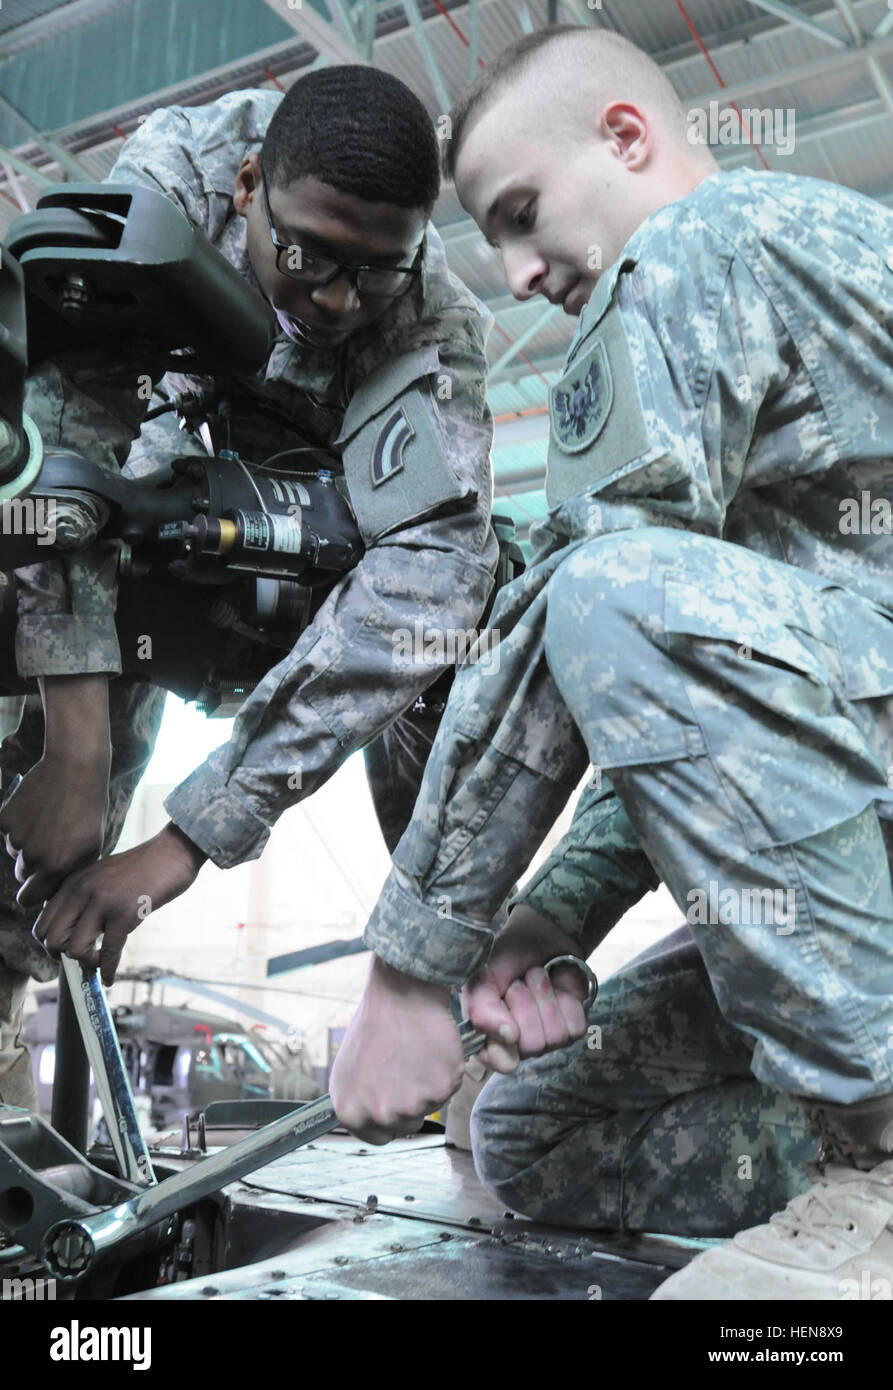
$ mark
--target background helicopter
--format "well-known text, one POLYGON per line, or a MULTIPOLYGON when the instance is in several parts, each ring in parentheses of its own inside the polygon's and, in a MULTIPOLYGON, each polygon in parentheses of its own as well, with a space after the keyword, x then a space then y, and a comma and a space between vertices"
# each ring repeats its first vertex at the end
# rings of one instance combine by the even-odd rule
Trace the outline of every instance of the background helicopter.
MULTIPOLYGON (((155 1131, 181 1126, 183 1119, 216 1100, 279 1099, 302 1103, 322 1094, 321 1078, 312 1066, 303 1036, 288 1023, 250 1006, 220 990, 209 991, 205 982, 149 967, 120 973, 119 980, 148 985, 145 1001, 117 1005, 112 1012, 143 1129, 155 1131), (170 984, 198 994, 209 994, 255 1022, 247 1027, 234 1018, 185 1005, 174 1007, 152 1001, 156 987, 170 984)), ((53 984, 36 992, 38 1008, 26 1018, 22 1035, 32 1055, 41 1113, 50 1114, 59 990, 53 984)))

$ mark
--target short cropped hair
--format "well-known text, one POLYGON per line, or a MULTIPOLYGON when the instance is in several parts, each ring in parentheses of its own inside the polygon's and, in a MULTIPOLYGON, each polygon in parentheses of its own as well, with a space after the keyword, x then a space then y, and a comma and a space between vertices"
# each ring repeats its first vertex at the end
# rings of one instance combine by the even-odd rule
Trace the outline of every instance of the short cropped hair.
POLYGON ((446 177, 453 179, 462 142, 476 122, 513 83, 530 72, 552 46, 569 45, 575 39, 575 53, 586 52, 587 72, 597 73, 599 69, 613 80, 619 77, 629 80, 635 89, 628 94, 646 94, 651 104, 659 106, 671 127, 676 127, 680 142, 685 143, 685 113, 679 98, 666 75, 653 59, 630 41, 610 31, 577 25, 554 25, 522 37, 499 54, 457 100, 449 114, 450 139, 444 142, 443 170, 446 177))
POLYGON ((372 66, 337 65, 310 72, 292 85, 274 114, 264 139, 261 155, 264 170, 272 185, 281 188, 303 177, 313 176, 345 193, 370 201, 423 210, 429 216, 438 195, 440 184, 438 141, 430 118, 420 100, 401 80, 372 66))

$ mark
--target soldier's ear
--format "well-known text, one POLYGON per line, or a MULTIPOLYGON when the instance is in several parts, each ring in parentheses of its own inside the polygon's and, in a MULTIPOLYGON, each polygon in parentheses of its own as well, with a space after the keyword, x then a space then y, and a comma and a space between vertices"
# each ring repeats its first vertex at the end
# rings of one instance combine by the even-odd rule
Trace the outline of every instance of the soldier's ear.
POLYGON ((259 196, 262 177, 258 154, 254 153, 246 156, 239 168, 237 173, 233 195, 233 202, 237 213, 242 217, 246 217, 254 197, 259 196))
POLYGON ((608 142, 619 161, 631 170, 636 170, 646 162, 650 147, 650 126, 647 118, 639 106, 634 103, 614 100, 608 103, 602 111, 599 123, 600 134, 608 142))

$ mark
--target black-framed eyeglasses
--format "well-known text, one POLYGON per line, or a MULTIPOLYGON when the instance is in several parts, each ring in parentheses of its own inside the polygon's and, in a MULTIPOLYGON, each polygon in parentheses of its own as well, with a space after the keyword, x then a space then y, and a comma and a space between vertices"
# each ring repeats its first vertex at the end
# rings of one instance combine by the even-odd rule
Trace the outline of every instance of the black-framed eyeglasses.
POLYGON ((276 252, 276 268, 280 273, 300 282, 317 287, 330 284, 342 274, 348 273, 352 287, 363 297, 397 298, 406 293, 420 274, 423 249, 420 244, 412 265, 408 267, 360 266, 343 263, 307 250, 294 243, 285 244, 277 238, 267 190, 267 179, 261 166, 263 197, 272 242, 276 252))

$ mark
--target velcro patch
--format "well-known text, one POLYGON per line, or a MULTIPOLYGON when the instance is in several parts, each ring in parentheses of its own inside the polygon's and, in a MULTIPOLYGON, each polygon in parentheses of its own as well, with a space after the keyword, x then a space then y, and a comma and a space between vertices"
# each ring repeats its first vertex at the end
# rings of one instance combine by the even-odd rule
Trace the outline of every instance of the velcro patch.
POLYGON ((587 352, 575 362, 573 367, 550 392, 550 414, 554 439, 560 449, 567 453, 577 453, 590 447, 606 423, 613 404, 613 378, 604 342, 597 338, 587 352))
POLYGON ((552 511, 570 497, 591 492, 598 485, 606 486, 650 452, 651 445, 636 374, 621 312, 615 302, 604 312, 597 326, 585 335, 560 381, 550 391, 550 438, 546 484, 547 504, 552 511))
POLYGON ((343 448, 344 476, 359 528, 367 546, 383 536, 452 504, 458 504, 469 495, 449 460, 450 441, 442 435, 428 380, 439 367, 438 349, 426 346, 388 362, 359 388, 351 400, 337 444, 343 448))

